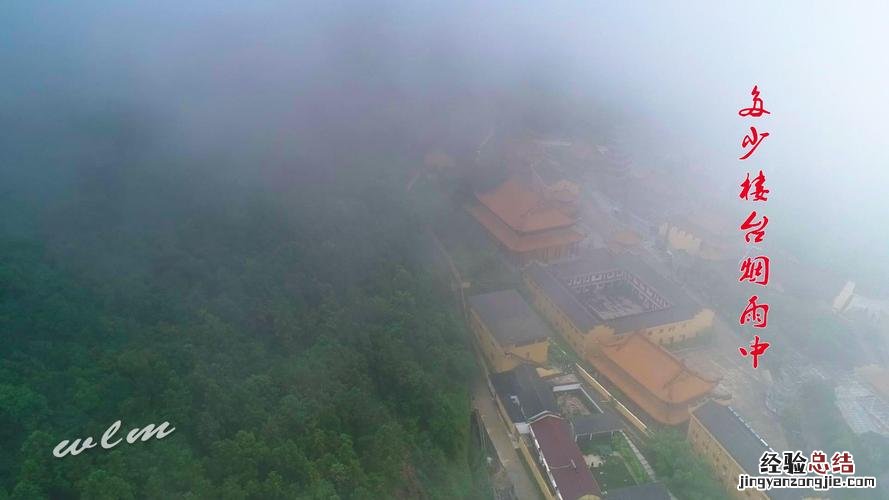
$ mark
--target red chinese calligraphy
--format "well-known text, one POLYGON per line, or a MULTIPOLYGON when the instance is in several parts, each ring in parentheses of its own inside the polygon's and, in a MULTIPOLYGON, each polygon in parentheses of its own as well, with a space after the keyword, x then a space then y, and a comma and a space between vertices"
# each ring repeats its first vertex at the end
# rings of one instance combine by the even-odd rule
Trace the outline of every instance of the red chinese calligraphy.
MULTIPOLYGON (((745 257, 740 263, 740 270, 739 282, 747 282, 764 286, 769 283, 770 269, 770 258, 761 255, 754 257, 745 257)), ((765 187, 766 177, 760 169, 758 175, 751 179, 750 172, 747 172, 745 179, 740 185, 739 198, 746 201, 761 202, 767 201, 770 190, 765 187)), ((738 320, 742 326, 748 323, 755 328, 765 328, 768 323, 769 304, 757 303, 759 297, 752 294, 738 320)), ((764 215, 757 218, 757 211, 752 211, 740 226, 740 230, 744 232, 746 244, 762 242, 769 219, 764 215)), ((743 138, 740 145, 747 151, 738 159, 745 160, 751 156, 770 133, 765 131, 761 133, 751 125, 750 133, 743 138)), ((757 118, 771 113, 764 108, 764 103, 760 96, 758 86, 754 85, 751 94, 753 98, 752 106, 741 109, 738 113, 740 116, 757 118)), ((742 356, 752 356, 752 368, 758 368, 758 359, 771 345, 767 342, 760 342, 760 337, 755 334, 753 343, 749 347, 738 347, 742 356)), ((826 473, 829 468, 825 455, 821 453, 821 467, 826 473)), ((813 466, 810 463, 809 467, 811 472, 813 466)))
POLYGON ((830 469, 830 466, 827 462, 827 456, 822 450, 816 450, 811 453, 811 458, 808 464, 808 472, 813 472, 820 475, 826 475, 830 469))
POLYGON ((747 174, 745 179, 740 185, 742 189, 739 195, 740 199, 751 201, 767 201, 767 197, 765 195, 771 191, 766 189, 764 184, 766 179, 762 170, 760 170, 758 175, 751 181, 749 171, 747 174), (752 199, 750 198, 752 194, 752 199))
POLYGON ((831 470, 833 473, 846 474, 853 474, 855 466, 852 455, 847 450, 842 452, 837 452, 832 455, 831 462, 831 470))
POLYGON ((769 304, 757 304, 758 296, 753 294, 748 301, 748 304, 740 316, 739 321, 740 325, 744 325, 749 322, 756 328, 766 328, 768 321, 769 304))
POLYGON ((756 211, 752 211, 745 221, 740 226, 740 230, 745 231, 745 239, 746 243, 751 243, 751 239, 757 244, 763 240, 765 232, 765 228, 768 224, 768 217, 763 215, 759 221, 754 221, 757 215, 756 211))
POLYGON ((758 368, 758 360, 759 356, 764 354, 771 344, 767 342, 760 342, 760 337, 756 334, 754 337, 754 342, 750 346, 750 350, 744 347, 739 347, 739 351, 743 357, 752 356, 752 365, 754 369, 758 368))
POLYGON ((770 114, 770 112, 764 109, 763 100, 759 96, 760 93, 757 86, 755 85, 752 90, 751 94, 753 97, 753 103, 752 107, 742 109, 737 113, 741 116, 759 117, 765 114, 770 114))
POLYGON ((768 132, 758 133, 755 127, 750 126, 751 134, 745 136, 741 144, 743 148, 752 147, 747 153, 739 159, 744 160, 751 156, 765 138, 770 135, 768 132))
POLYGON ((741 261, 740 268, 740 274, 739 282, 748 281, 748 282, 764 286, 768 285, 770 272, 770 259, 766 256, 757 256, 755 257, 748 257, 741 261))

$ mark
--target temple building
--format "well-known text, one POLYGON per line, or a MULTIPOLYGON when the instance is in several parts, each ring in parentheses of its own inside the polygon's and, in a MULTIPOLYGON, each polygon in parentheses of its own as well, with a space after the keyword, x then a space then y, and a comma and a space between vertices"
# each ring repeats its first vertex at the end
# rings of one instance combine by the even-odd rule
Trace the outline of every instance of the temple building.
POLYGON ((476 201, 468 207, 470 212, 514 262, 523 264, 533 260, 548 261, 574 256, 584 235, 575 229, 576 219, 571 208, 566 208, 566 203, 572 201, 560 184, 554 184, 551 192, 536 188, 513 176, 492 190, 475 193, 476 201), (549 200, 548 193, 553 197, 549 200))
POLYGON ((497 373, 511 370, 524 362, 536 365, 541 365, 547 363, 550 329, 530 307, 516 290, 504 290, 470 297, 470 325, 483 352, 493 372, 497 373))
POLYGON ((694 373, 661 346, 693 339, 712 325, 714 312, 696 303, 680 287, 665 279, 634 256, 627 254, 615 255, 605 249, 597 249, 580 259, 547 264, 533 263, 524 270, 523 279, 531 294, 535 306, 580 356, 589 362, 655 420, 667 424, 678 424, 688 419, 688 408, 709 393, 718 383, 694 373))
POLYGON ((549 161, 543 161, 531 168, 531 177, 536 191, 541 194, 547 204, 572 217, 577 215, 580 196, 580 186, 566 177, 555 162, 549 161))
POLYGON ((767 443, 749 427, 732 408, 709 401, 692 411, 688 429, 688 438, 695 452, 708 461, 713 468, 718 480, 726 487, 732 497, 737 499, 786 500, 804 498, 800 491, 787 489, 775 489, 766 493, 751 488, 740 492, 737 488, 739 474, 747 474, 753 476, 761 475, 759 471, 760 458, 765 451, 773 451, 767 443))
POLYGON ((675 251, 684 251, 690 255, 704 260, 719 261, 738 258, 742 252, 743 239, 738 237, 736 229, 737 224, 730 220, 721 220, 712 214, 706 215, 696 214, 687 216, 674 216, 663 222, 659 228, 659 233, 667 249, 675 251))
POLYGON ((689 419, 689 409, 700 402, 716 387, 718 380, 708 379, 693 371, 680 360, 661 347, 653 343, 641 333, 636 333, 611 341, 603 342, 599 348, 590 355, 588 359, 595 368, 648 415, 659 422, 668 425, 677 425, 689 419))
POLYGON ((517 432, 527 435, 530 431, 529 423, 546 414, 559 414, 559 409, 552 387, 540 378, 535 368, 527 364, 521 364, 512 370, 492 374, 490 378, 497 399, 498 409, 505 420, 513 423, 517 432))
POLYGON ((525 283, 531 292, 535 305, 565 337, 578 354, 585 355, 591 346, 590 340, 612 340, 617 336, 640 332, 657 344, 667 345, 691 339, 711 326, 714 315, 713 311, 698 304, 677 285, 662 277, 636 257, 628 254, 616 255, 605 249, 596 249, 575 260, 546 264, 532 264, 522 273, 525 283))
POLYGON ((551 489, 550 497, 561 500, 596 499, 601 498, 601 491, 572 435, 568 421, 558 416, 549 414, 541 417, 530 424, 531 439, 538 454, 538 464, 545 474, 551 489))

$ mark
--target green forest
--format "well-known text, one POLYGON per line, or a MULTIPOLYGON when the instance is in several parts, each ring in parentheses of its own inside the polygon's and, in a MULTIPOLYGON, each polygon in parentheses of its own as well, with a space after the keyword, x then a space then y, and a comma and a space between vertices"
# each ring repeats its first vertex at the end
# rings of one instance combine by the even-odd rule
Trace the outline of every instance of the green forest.
POLYGON ((422 222, 406 202, 402 185, 383 168, 368 176, 356 165, 348 181, 245 183, 206 174, 207 169, 181 169, 177 175, 154 168, 80 171, 76 184, 36 211, 5 204, 5 214, 33 214, 26 237, 8 230, 0 241, 0 497, 24 499, 49 498, 118 499, 143 498, 273 499, 282 498, 484 498, 470 468, 468 383, 476 369, 448 286, 430 272, 422 222), (59 440, 98 436, 117 419, 124 430, 168 421, 177 430, 163 439, 87 450, 77 456, 55 457, 50 453, 59 440))
POLYGON ((676 500, 720 500, 731 493, 707 458, 691 448, 684 423, 665 430, 643 399, 668 399, 649 365, 600 355, 600 344, 675 328, 699 334, 665 346, 687 368, 720 382, 698 396, 727 401, 776 447, 853 453, 859 475, 878 477, 877 489, 832 489, 831 499, 889 498, 889 435, 884 385, 861 375, 889 365, 889 274, 884 123, 874 118, 889 107, 881 64, 886 15, 854 10, 762 6, 760 23, 739 23, 751 10, 747 3, 707 3, 681 10, 665 5, 571 2, 556 8, 535 2, 286 1, 193 0, 189 2, 81 0, 74 2, 0 2, 0 500, 484 500, 594 492, 563 425, 600 426, 592 406, 625 404, 650 427, 627 421, 627 433, 586 457, 604 500, 620 498, 616 487, 661 482, 676 500), (550 365, 571 376, 579 365, 614 392, 587 390, 591 400, 541 397, 538 385, 575 383, 543 369, 528 394, 497 394, 483 359, 490 344, 489 360, 550 365), (552 337, 546 359, 507 316, 527 318, 527 308, 502 307, 491 321, 468 309, 478 294, 515 288, 547 328, 533 338, 552 337), (774 312, 761 339, 771 346, 756 372, 739 350, 756 333, 737 320, 751 289, 774 312), (527 399, 569 421, 548 425, 553 452, 517 431, 515 407, 526 420, 527 399), (738 281, 738 257, 773 256, 775 282, 766 289, 738 281), (737 196, 746 170, 767 176, 770 201, 753 206, 737 196), (769 239, 745 244, 739 224, 755 208, 769 239), (585 261, 587 251, 621 253, 614 265, 585 261), (542 272, 522 272, 526 262, 566 259, 542 272), (636 264, 662 275, 649 287, 636 264), (760 117, 742 114, 751 101, 765 106, 760 117), (565 456, 578 474, 554 473, 565 456), (558 333, 571 330, 585 339, 571 345, 558 333), (710 309, 718 315, 709 328, 698 328, 710 309), (102 436, 119 424, 111 447, 102 436), (851 102, 837 107, 834 93, 851 102))

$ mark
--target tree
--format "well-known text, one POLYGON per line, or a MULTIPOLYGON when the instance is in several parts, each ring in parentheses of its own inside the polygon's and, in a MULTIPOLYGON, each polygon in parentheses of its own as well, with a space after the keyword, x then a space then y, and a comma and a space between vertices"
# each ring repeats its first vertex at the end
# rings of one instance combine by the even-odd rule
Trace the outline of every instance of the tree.
POLYGON ((698 456, 691 447, 690 443, 678 432, 672 429, 656 430, 647 443, 647 450, 653 459, 651 463, 657 475, 664 480, 672 493, 681 500, 694 500, 729 499, 724 487, 716 480, 714 472, 707 462, 698 456))
POLYGON ((84 480, 80 484, 81 497, 85 500, 128 500, 136 498, 130 485, 120 477, 114 476, 103 470, 99 469, 94 471, 84 480))

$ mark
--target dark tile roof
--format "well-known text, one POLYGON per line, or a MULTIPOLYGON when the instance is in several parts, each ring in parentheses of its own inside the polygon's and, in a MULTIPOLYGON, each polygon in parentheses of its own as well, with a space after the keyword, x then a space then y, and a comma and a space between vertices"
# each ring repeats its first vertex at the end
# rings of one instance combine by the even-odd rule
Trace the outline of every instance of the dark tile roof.
POLYGON ((579 448, 570 434, 569 423, 561 417, 553 416, 546 416, 532 423, 531 427, 533 434, 548 465, 563 500, 575 500, 587 494, 600 495, 600 489, 587 466, 579 448))
MULTIPOLYGON (((692 412, 701 423, 729 453, 748 475, 758 476, 760 459, 763 452, 771 450, 770 446, 749 427, 732 408, 709 401, 692 412)), ((769 499, 777 500, 798 500, 804 498, 805 489, 775 489, 768 492, 769 499)))
POLYGON ((546 267, 534 261, 525 271, 528 275, 543 291, 550 300, 554 303, 567 315, 571 322, 583 331, 587 331, 603 322, 595 316, 579 301, 571 290, 557 279, 546 267))
POLYGON ((709 401, 692 412, 701 423, 720 443, 747 473, 751 475, 759 475, 759 468, 760 458, 763 452, 770 450, 769 446, 730 408, 712 401, 709 401))
POLYGON ((610 491, 603 498, 607 500, 671 500, 670 494, 665 486, 659 482, 645 484, 621 488, 610 491))
POLYGON ((534 368, 526 364, 522 364, 511 370, 491 375, 491 381, 500 400, 513 422, 525 422, 546 412, 558 413, 558 407, 551 387, 541 379, 534 368), (513 397, 519 399, 517 403, 513 397))
POLYGON ((542 341, 550 337, 550 330, 529 306, 516 290, 504 290, 470 297, 469 302, 472 308, 502 346, 527 344, 542 341))
POLYGON ((630 332, 645 328, 687 320, 694 316, 702 307, 691 298, 680 286, 665 278, 636 257, 628 255, 615 255, 606 249, 597 249, 589 252, 577 259, 552 263, 545 265, 534 263, 526 271, 531 279, 540 286, 551 300, 558 305, 578 328, 586 331, 600 324, 606 324, 614 328, 617 333, 630 332), (639 313, 607 320, 600 317, 592 310, 584 305, 564 281, 577 275, 612 270, 623 270, 634 274, 669 302, 670 306, 663 309, 639 313))
POLYGON ((701 305, 696 302, 677 284, 663 277, 653 269, 634 257, 623 255, 619 258, 621 267, 634 274, 655 290, 672 305, 664 309, 616 319, 612 322, 618 332, 625 331, 631 331, 642 328, 681 321, 689 319, 702 309, 701 305))
POLYGON ((589 415, 577 415, 570 417, 570 421, 574 436, 585 435, 594 435, 613 432, 622 429, 622 425, 619 419, 615 415, 608 413, 598 413, 589 415))

